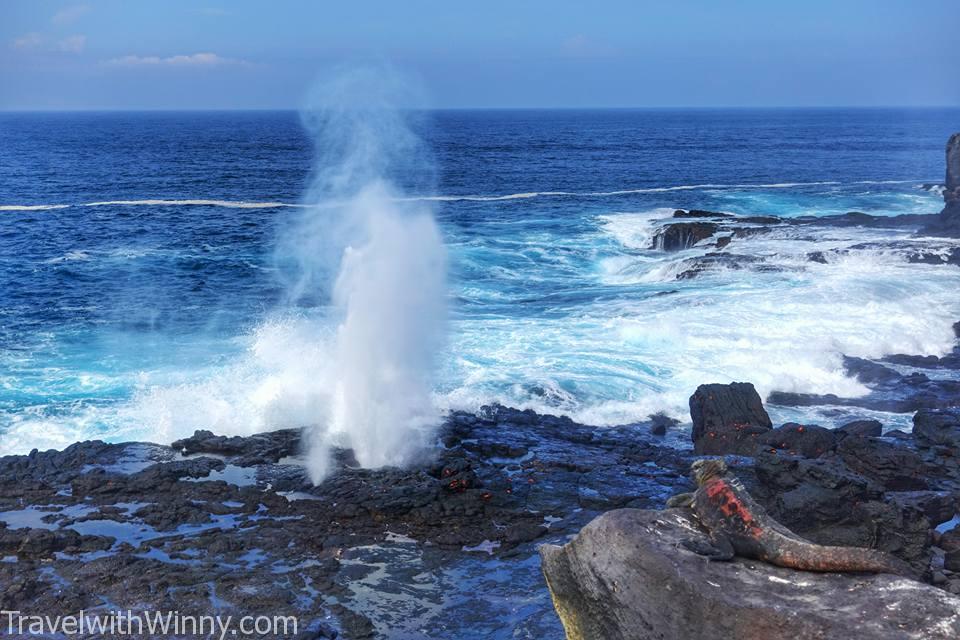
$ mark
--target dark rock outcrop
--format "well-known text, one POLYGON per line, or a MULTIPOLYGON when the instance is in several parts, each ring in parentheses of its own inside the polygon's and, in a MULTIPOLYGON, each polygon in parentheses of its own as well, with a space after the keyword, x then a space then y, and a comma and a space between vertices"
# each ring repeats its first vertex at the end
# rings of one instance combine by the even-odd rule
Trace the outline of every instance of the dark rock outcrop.
MULTIPOLYGON (((894 554, 908 562, 921 572, 926 570, 930 559, 929 522, 922 511, 888 500, 883 484, 876 479, 857 472, 847 466, 840 456, 832 456, 815 459, 760 453, 755 460, 756 484, 751 487, 751 493, 774 518, 798 534, 819 544, 876 548, 894 554)), ((846 438, 843 442, 860 438, 846 438)))
POLYGON ((737 558, 728 563, 711 562, 681 547, 681 541, 692 538, 706 543, 706 537, 685 510, 652 511, 627 509, 612 511, 594 520, 565 546, 541 546, 543 570, 569 640, 593 639, 616 640, 661 640, 667 638, 694 640, 733 638, 756 640, 808 640, 830 638, 946 640, 960 635, 960 599, 933 587, 888 575, 820 574, 801 572, 737 558))
POLYGON ((733 218, 733 214, 696 209, 684 210, 679 209, 674 211, 673 218, 733 218))
POLYGON ((713 236, 719 228, 717 224, 709 222, 684 222, 669 224, 657 232, 653 240, 653 244, 651 248, 669 252, 682 250, 691 247, 701 241, 713 236))
POLYGON ((772 423, 754 386, 750 383, 702 384, 691 397, 689 403, 693 425, 691 435, 697 455, 721 455, 728 454, 751 455, 757 450, 758 437, 772 430, 772 423))
POLYGON ((960 133, 954 133, 947 142, 946 151, 946 176, 943 193, 945 207, 934 222, 925 228, 924 232, 930 234, 951 237, 960 237, 960 133))
POLYGON ((797 455, 807 458, 816 458, 832 450, 836 443, 836 437, 833 431, 818 425, 803 425, 795 423, 788 423, 760 436, 757 441, 760 448, 765 448, 781 451, 789 455, 797 455))
POLYGON ((857 420, 845 424, 835 430, 835 435, 839 438, 850 436, 863 437, 878 437, 882 435, 883 424, 876 420, 857 420))
POLYGON ((836 448, 836 455, 852 470, 875 481, 889 491, 903 491, 922 490, 928 487, 924 464, 919 455, 909 449, 872 437, 843 438, 836 448))
POLYGON ((960 494, 947 491, 908 491, 888 494, 889 499, 900 505, 904 508, 917 509, 925 515, 929 521, 932 528, 950 521, 958 511, 958 501, 960 494))
POLYGON ((930 447, 945 447, 953 451, 960 451, 960 408, 952 408, 939 410, 923 409, 916 413, 913 420, 913 435, 919 445, 930 447))
POLYGON ((960 572, 960 527, 956 527, 942 534, 940 545, 945 550, 944 567, 951 571, 960 572))

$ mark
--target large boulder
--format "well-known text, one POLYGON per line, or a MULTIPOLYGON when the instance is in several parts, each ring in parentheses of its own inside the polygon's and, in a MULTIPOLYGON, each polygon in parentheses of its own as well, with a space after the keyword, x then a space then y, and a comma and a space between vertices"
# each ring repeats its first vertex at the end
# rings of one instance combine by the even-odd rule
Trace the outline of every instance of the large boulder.
POLYGON ((608 512, 591 522, 569 543, 563 546, 544 545, 540 548, 543 570, 568 640, 594 639, 613 640, 718 640, 728 638, 743 640, 822 640, 828 638, 947 640, 960 636, 960 599, 936 588, 892 575, 808 573, 777 567, 762 562, 737 558, 730 562, 711 562, 681 547, 681 541, 691 538, 707 539, 685 510, 656 511, 627 509, 608 512))
POLYGON ((723 455, 728 454, 753 455, 757 448, 758 437, 767 433, 772 429, 772 423, 754 386, 750 383, 702 384, 691 397, 689 403, 693 425, 691 434, 696 455, 723 455))
POLYGON ((945 447, 952 450, 960 450, 960 408, 950 409, 922 409, 916 413, 913 419, 913 434, 915 439, 920 446, 933 447, 945 447))

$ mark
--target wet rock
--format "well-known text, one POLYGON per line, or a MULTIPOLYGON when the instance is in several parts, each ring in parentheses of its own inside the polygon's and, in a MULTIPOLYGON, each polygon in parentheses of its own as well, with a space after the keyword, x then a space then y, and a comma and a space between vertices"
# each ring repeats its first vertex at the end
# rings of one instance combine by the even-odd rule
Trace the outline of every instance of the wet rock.
POLYGON ((788 423, 764 434, 757 439, 758 447, 781 451, 790 455, 797 455, 807 458, 816 458, 832 450, 837 442, 833 431, 818 425, 803 425, 795 423, 788 423))
POLYGON ((833 394, 811 394, 775 391, 768 394, 767 403, 783 406, 822 406, 826 405, 864 408, 870 410, 897 413, 907 413, 925 409, 942 409, 960 405, 960 381, 948 379, 933 379, 915 376, 898 376, 886 382, 873 384, 871 394, 856 398, 843 398, 833 394))
POLYGON ((919 251, 911 254, 908 258, 909 262, 916 263, 938 265, 947 265, 960 266, 960 248, 953 248, 945 250, 931 250, 919 251))
MULTIPOLYGON (((33 451, 27 456, 8 456, 0 457, 0 476, 13 479, 19 482, 44 482, 49 486, 67 483, 73 478, 85 472, 93 465, 111 465, 117 463, 133 445, 128 444, 118 445, 105 443, 101 441, 89 441, 74 444, 61 451, 50 450, 45 452, 33 451)), ((0 496, 7 487, 0 485, 0 496)))
POLYGON ((948 409, 938 410, 922 409, 915 414, 913 421, 913 435, 919 445, 928 447, 935 446, 943 446, 955 451, 960 450, 960 409, 948 409))
POLYGON ((695 209, 689 210, 675 210, 673 216, 675 218, 733 218, 733 214, 726 213, 695 209))
POLYGON ((878 363, 865 359, 846 356, 843 359, 844 368, 847 373, 855 377, 861 382, 868 384, 873 383, 886 383, 898 381, 901 377, 899 373, 878 363))
POLYGON ((670 252, 682 250, 691 247, 701 241, 713 236, 719 228, 718 224, 705 222, 686 222, 684 223, 673 223, 665 226, 655 234, 651 248, 670 252))
POLYGON ((923 356, 904 354, 895 354, 884 357, 884 361, 893 364, 921 369, 960 369, 960 348, 955 348, 953 352, 942 357, 932 356, 923 356))
POLYGON ((878 437, 882 435, 882 423, 876 420, 857 420, 845 424, 835 430, 835 433, 838 438, 849 436, 862 437, 878 437))
POLYGON ((301 433, 299 429, 287 429, 267 433, 257 434, 246 437, 236 436, 230 437, 217 435, 207 430, 197 430, 192 437, 176 441, 170 446, 186 455, 201 453, 213 454, 231 458, 231 462, 240 466, 251 466, 259 464, 274 463, 285 457, 294 455, 299 452, 301 433))
POLYGON ((675 277, 679 280, 685 280, 697 277, 707 272, 719 269, 738 270, 749 269, 760 272, 783 271, 783 266, 772 264, 767 264, 764 257, 741 254, 712 252, 704 255, 691 258, 682 262, 684 269, 675 277))
POLYGON ((673 427, 679 424, 679 420, 670 417, 663 413, 657 413, 649 416, 651 423, 651 432, 655 435, 665 435, 668 429, 673 427))
POLYGON ((71 529, 53 530, 30 528, 20 528, 16 529, 0 529, 0 556, 10 555, 28 559, 48 559, 58 552, 75 552, 109 549, 113 544, 115 539, 98 536, 83 536, 71 529))
POLYGON ((721 455, 733 453, 743 455, 752 455, 757 447, 757 438, 771 430, 772 423, 754 386, 750 383, 702 384, 691 397, 689 403, 693 425, 691 435, 696 455, 721 455))
POLYGON ((940 589, 888 575, 819 574, 789 570, 759 562, 737 558, 728 563, 710 562, 682 547, 686 539, 708 540, 685 510, 617 510, 595 519, 565 546, 541 546, 543 568, 557 611, 570 639, 601 638, 611 640, 750 638, 804 640, 835 638, 948 639, 960 634, 959 600, 940 589))

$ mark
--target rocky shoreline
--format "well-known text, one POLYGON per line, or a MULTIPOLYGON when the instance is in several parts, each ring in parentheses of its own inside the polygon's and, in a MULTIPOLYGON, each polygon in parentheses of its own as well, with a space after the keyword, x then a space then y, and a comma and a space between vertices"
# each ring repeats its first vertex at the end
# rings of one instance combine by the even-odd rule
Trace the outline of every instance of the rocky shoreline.
MULTIPOLYGON (((562 633, 538 568, 537 547, 544 542, 563 543, 601 513, 619 509, 660 509, 670 495, 691 489, 688 468, 697 455, 726 455, 756 498, 780 521, 816 543, 879 547, 908 561, 944 593, 960 593, 960 414, 956 408, 918 409, 912 433, 886 429, 877 421, 856 421, 833 430, 811 425, 786 424, 775 428, 752 384, 704 385, 691 396, 692 431, 658 415, 643 423, 611 428, 590 427, 562 418, 494 406, 475 413, 451 413, 443 423, 435 459, 413 469, 356 469, 349 451, 337 452, 337 473, 316 488, 310 483, 301 459, 298 429, 233 438, 202 432, 168 446, 145 443, 80 442, 66 449, 0 459, 0 609, 70 612, 125 608, 299 616, 302 638, 447 637, 451 634, 511 637, 560 637, 562 633)), ((872 383, 909 386, 915 373, 872 383)), ((956 358, 917 362, 934 367, 956 367, 956 358)), ((960 396, 942 390, 941 403, 960 407, 960 396)))

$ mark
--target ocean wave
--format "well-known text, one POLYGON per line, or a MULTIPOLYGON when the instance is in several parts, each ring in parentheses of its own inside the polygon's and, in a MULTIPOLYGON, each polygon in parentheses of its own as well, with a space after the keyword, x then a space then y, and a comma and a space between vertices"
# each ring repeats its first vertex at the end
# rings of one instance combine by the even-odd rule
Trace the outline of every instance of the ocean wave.
POLYGON ((0 205, 0 211, 36 211, 68 208, 72 205, 64 204, 44 204, 42 205, 0 205))
MULTIPOLYGON (((605 191, 539 191, 504 194, 454 195, 428 195, 397 198, 401 201, 470 202, 488 202, 532 199, 542 197, 612 197, 626 195, 698 190, 745 189, 784 189, 815 186, 902 184, 915 184, 923 181, 915 180, 869 180, 848 182, 832 181, 727 184, 715 183, 636 188, 605 191)), ((63 209, 76 206, 89 207, 112 206, 209 206, 242 209, 306 208, 316 205, 306 203, 292 203, 273 201, 239 201, 216 199, 137 199, 133 200, 109 200, 76 204, 0 205, 0 211, 30 211, 63 209)))
POLYGON ((81 206, 91 207, 106 206, 212 206, 229 208, 252 209, 294 207, 305 207, 309 205, 277 202, 238 201, 203 199, 168 200, 162 199, 143 199, 141 200, 120 200, 85 203, 81 206))

